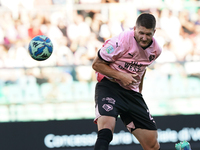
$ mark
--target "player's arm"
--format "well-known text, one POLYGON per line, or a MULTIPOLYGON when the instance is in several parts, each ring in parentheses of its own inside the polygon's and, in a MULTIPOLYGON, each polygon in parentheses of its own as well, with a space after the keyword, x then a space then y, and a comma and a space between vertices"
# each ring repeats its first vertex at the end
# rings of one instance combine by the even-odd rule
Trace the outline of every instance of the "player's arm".
POLYGON ((93 69, 98 72, 111 78, 118 79, 119 81, 120 77, 120 72, 114 69, 109 66, 109 62, 107 62, 101 59, 97 56, 94 60, 92 66, 93 69))
POLYGON ((146 71, 145 69, 144 75, 143 73, 142 77, 139 87, 139 92, 142 93, 143 86, 143 82, 146 71))
POLYGON ((102 74, 112 78, 115 79, 119 80, 124 86, 126 86, 132 84, 134 82, 136 82, 136 79, 134 79, 135 75, 127 73, 124 73, 116 70, 110 67, 108 62, 107 62, 103 60, 97 56, 94 60, 92 66, 93 69, 98 72, 102 74))

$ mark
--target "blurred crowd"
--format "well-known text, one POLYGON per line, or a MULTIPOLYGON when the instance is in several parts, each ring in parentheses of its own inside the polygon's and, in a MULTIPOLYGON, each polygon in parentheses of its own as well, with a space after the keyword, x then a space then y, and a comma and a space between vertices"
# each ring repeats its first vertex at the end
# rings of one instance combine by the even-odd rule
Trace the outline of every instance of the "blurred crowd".
MULTIPOLYGON (((129 20, 124 19, 119 21, 106 19, 99 11, 73 11, 73 20, 69 20, 64 12, 41 13, 24 11, 18 13, 20 15, 14 17, 12 13, 7 11, 0 14, 0 68, 15 67, 31 67, 38 64, 34 61, 31 62, 27 52, 27 46, 32 38, 38 35, 46 35, 53 41, 54 47, 54 53, 48 65, 51 66, 82 65, 90 65, 102 43, 107 39, 118 34, 122 31, 132 29, 133 27, 126 24, 129 20)), ((155 36, 158 40, 161 46, 163 46, 163 57, 159 61, 163 62, 180 61, 191 61, 200 59, 200 9, 192 13, 186 9, 179 12, 174 12, 167 8, 161 9, 138 10, 138 14, 143 11, 148 11, 154 14, 157 19, 157 30, 155 36)), ((48 64, 42 63, 46 65, 48 64)))
MULTIPOLYGON (((184 0, 94 0, 98 4, 88 5, 89 7, 94 6, 93 10, 83 8, 79 5, 91 2, 91 0, 70 0, 76 2, 80 9, 59 7, 61 9, 55 9, 48 4, 46 8, 27 10, 29 9, 22 8, 17 11, 0 8, 0 104, 15 104, 23 102, 25 103, 38 101, 45 102, 64 100, 70 99, 71 102, 76 99, 68 96, 72 95, 79 100, 87 100, 93 103, 93 96, 96 79, 94 71, 91 66, 92 62, 105 40, 117 35, 121 32, 127 30, 132 30, 138 15, 143 12, 149 12, 155 15, 157 22, 155 37, 163 48, 163 52, 153 65, 148 68, 149 70, 145 76, 146 77, 144 93, 148 96, 148 99, 152 100, 151 104, 157 106, 155 103, 156 97, 160 99, 170 99, 182 97, 199 97, 200 70, 199 66, 200 64, 200 7, 196 5, 186 7, 182 7, 177 3, 184 0), (53 43, 54 48, 53 53, 50 58, 44 61, 36 61, 31 58, 28 53, 28 46, 31 39, 38 35, 45 35, 49 37, 53 43), (166 7, 157 7, 151 6, 162 2, 166 2, 166 7), (99 1, 102 3, 113 3, 114 5, 102 5, 96 9, 95 5, 100 5, 99 1), (145 8, 135 7, 144 4, 150 6, 145 8), (116 6, 115 3, 123 2, 125 3, 116 6), (158 94, 155 97, 155 88, 158 94), (167 3, 174 7, 168 7, 167 3), (152 90, 152 84, 156 87, 152 90), (84 99, 84 94, 88 97, 84 99), (189 77, 194 77, 195 73, 195 79, 189 77)), ((9 5, 12 0, 0 0, 0 2, 4 2, 9 5)), ((62 113, 68 111, 68 108, 63 107, 62 113)), ((17 0, 23 1, 29 6, 29 1, 25 0, 17 0)), ((64 3, 69 0, 57 0, 64 3)), ((49 3, 52 0, 42 0, 49 3)), ((39 5, 43 1, 37 0, 39 5)), ((16 112, 19 110, 16 104, 16 112)), ((154 109, 161 111, 159 107, 154 109)), ((56 107, 53 102, 52 108, 56 107)), ((76 114, 72 111, 71 113, 76 114)))
POLYGON ((161 9, 163 10, 158 10, 156 11, 158 24, 157 25, 158 31, 156 35, 159 38, 160 42, 163 46, 163 50, 162 57, 158 58, 160 62, 174 62, 179 61, 177 62, 194 61, 199 61, 200 59, 200 46, 199 42, 200 36, 200 9, 196 9, 198 10, 194 13, 191 13, 190 11, 186 9, 176 13, 168 9, 161 9))
MULTIPOLYGON (((101 10, 74 10, 70 12, 61 10, 59 11, 30 11, 22 9, 17 15, 10 11, 2 11, 0 14, 0 68, 22 68, 66 66, 79 66, 69 70, 63 70, 79 80, 89 80, 93 77, 91 69, 85 66, 90 66, 97 53, 98 50, 102 45, 105 40, 113 36, 118 35, 121 31, 128 30, 132 30, 134 23, 130 24, 132 18, 124 16, 117 20, 109 18, 109 11, 106 16, 101 10), (27 48, 31 39, 38 35, 46 35, 52 40, 54 47, 53 55, 46 61, 40 62, 33 60, 28 54, 27 48)), ((163 52, 157 61, 158 63, 175 62, 181 62, 200 61, 200 9, 196 6, 195 9, 183 9, 180 11, 174 11, 169 8, 138 9, 135 18, 142 12, 149 12, 155 15, 157 22, 155 37, 159 42, 160 46, 163 47, 163 52)), ((31 71, 24 71, 24 74, 34 74, 34 76, 42 76, 42 72, 33 70, 31 71)), ((0 77, 9 77, 0 72, 0 77)), ((48 67, 44 72, 49 75, 48 67)))

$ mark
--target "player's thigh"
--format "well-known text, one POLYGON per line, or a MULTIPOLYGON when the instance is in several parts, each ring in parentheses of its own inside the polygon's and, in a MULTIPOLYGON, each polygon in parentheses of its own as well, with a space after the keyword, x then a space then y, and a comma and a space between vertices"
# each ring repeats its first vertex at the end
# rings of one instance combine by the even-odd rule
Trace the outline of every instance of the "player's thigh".
POLYGON ((138 140, 143 148, 145 150, 158 150, 160 146, 159 145, 158 140, 157 142, 158 133, 157 135, 157 130, 153 130, 141 129, 139 128, 135 130, 132 133, 138 140))
POLYGON ((110 129, 113 133, 115 126, 116 122, 116 118, 111 116, 102 116, 98 118, 97 123, 98 127, 98 131, 102 129, 106 129, 104 128, 110 129))

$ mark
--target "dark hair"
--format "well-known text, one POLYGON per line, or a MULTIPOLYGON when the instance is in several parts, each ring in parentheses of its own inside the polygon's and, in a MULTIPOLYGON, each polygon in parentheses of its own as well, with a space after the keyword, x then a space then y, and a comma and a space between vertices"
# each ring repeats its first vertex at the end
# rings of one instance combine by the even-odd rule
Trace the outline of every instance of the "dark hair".
POLYGON ((143 13, 141 14, 140 14, 136 21, 136 25, 138 26, 142 26, 148 29, 152 29, 151 28, 155 29, 156 24, 156 20, 154 16, 151 14, 147 13, 143 13))

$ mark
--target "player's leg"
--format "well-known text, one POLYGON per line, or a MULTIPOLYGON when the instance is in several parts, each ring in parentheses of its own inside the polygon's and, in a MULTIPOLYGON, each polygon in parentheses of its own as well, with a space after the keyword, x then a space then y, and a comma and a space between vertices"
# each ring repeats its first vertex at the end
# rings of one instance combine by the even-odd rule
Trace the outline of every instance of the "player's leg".
POLYGON ((102 116, 100 117, 99 117, 97 121, 98 131, 98 135, 95 145, 94 150, 108 150, 109 144, 112 141, 114 129, 115 128, 116 118, 114 117, 106 116, 102 116))
POLYGON ((116 106, 116 101, 118 98, 115 93, 115 86, 117 85, 108 80, 104 79, 101 82, 97 83, 95 91, 95 105, 96 103, 95 109, 96 111, 95 112, 96 116, 94 120, 94 121, 97 125, 98 129, 98 134, 94 149, 95 150, 108 150, 109 143, 110 143, 113 137, 113 132, 115 127, 116 119, 118 115, 118 112, 116 106))
POLYGON ((160 148, 160 146, 157 140, 157 130, 151 130, 143 129, 137 128, 139 129, 136 129, 133 131, 132 132, 133 135, 137 138, 144 150, 159 150, 160 148))
POLYGON ((129 131, 137 138, 144 150, 159 150, 160 147, 158 142, 157 139, 157 127, 155 122, 149 111, 149 110, 141 94, 133 91, 134 92, 128 92, 126 93, 127 97, 125 100, 128 104, 128 106, 127 106, 129 111, 121 113, 120 115, 122 120, 126 126, 129 131))
POLYGON ((99 131, 106 128, 111 130, 113 133, 114 131, 116 120, 116 118, 111 116, 102 116, 100 117, 99 117, 97 121, 98 131, 99 131))

